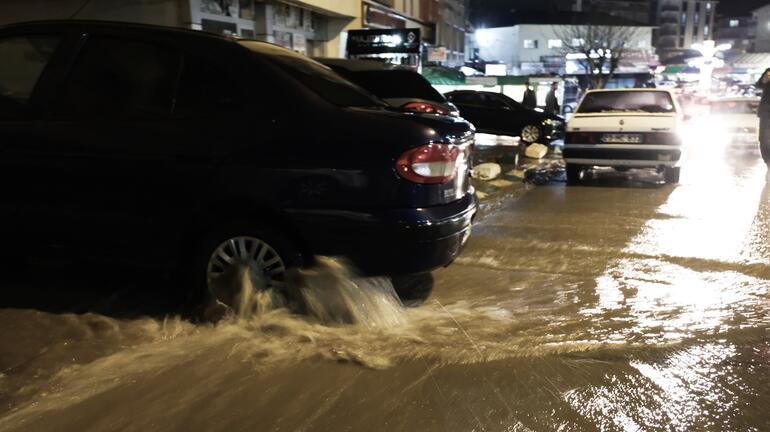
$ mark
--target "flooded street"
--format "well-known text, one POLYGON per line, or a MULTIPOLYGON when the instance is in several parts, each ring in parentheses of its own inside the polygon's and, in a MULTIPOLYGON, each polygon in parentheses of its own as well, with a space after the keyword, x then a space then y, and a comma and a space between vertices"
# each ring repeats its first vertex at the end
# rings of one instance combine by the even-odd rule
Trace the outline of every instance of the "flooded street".
POLYGON ((341 289, 338 284, 351 283, 342 269, 327 265, 310 285, 330 293, 318 295, 311 316, 295 316, 280 308, 214 325, 196 325, 168 313, 168 317, 144 318, 100 311, 53 311, 34 305, 4 305, 0 312, 0 430, 5 431, 523 431, 770 431, 770 187, 764 183, 765 168, 756 152, 734 150, 698 137, 693 131, 679 186, 665 185, 656 173, 636 170, 626 173, 598 171, 584 185, 567 187, 563 182, 531 187, 492 210, 477 223, 466 251, 453 265, 436 272, 433 290, 422 306, 402 308, 392 296, 386 280, 360 281, 341 289), (345 323, 335 323, 337 305, 346 311, 345 323))

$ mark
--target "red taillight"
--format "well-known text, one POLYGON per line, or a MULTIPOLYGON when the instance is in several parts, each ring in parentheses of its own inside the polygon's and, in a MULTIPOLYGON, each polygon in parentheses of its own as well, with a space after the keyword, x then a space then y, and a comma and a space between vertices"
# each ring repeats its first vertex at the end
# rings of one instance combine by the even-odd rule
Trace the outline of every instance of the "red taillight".
POLYGON ((453 179, 457 173, 459 168, 464 162, 464 154, 458 146, 445 144, 429 144, 411 149, 402 154, 396 162, 396 170, 400 176, 410 181, 421 184, 438 184, 445 183, 453 179))
POLYGON ((448 115, 449 111, 439 106, 428 103, 422 102, 410 102, 401 106, 401 108, 408 111, 433 114, 448 115))

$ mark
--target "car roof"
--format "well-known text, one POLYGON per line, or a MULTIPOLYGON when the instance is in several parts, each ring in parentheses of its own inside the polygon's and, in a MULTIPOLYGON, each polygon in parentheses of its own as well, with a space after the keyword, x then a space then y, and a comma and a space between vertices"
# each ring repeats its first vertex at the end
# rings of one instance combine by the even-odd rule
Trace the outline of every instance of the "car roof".
POLYGON ((351 72, 376 71, 383 71, 394 70, 409 71, 410 69, 404 67, 375 60, 357 59, 322 58, 315 58, 313 59, 327 66, 345 69, 351 72))
POLYGON ((672 90, 666 88, 660 89, 662 88, 623 88, 621 89, 597 89, 587 90, 586 94, 606 92, 661 92, 668 93, 672 95, 674 94, 672 90))
POLYGON ((455 90, 447 93, 451 93, 453 94, 462 93, 469 93, 488 94, 492 94, 497 95, 502 93, 487 91, 467 90, 455 90))
POLYGON ((81 31, 88 32, 100 30, 120 30, 141 33, 164 33, 170 35, 208 39, 212 39, 230 42, 235 42, 242 39, 238 37, 206 32, 192 29, 146 24, 128 22, 95 20, 44 20, 9 24, 0 26, 0 31, 13 30, 27 30, 34 31, 43 30, 47 32, 56 31, 81 31))

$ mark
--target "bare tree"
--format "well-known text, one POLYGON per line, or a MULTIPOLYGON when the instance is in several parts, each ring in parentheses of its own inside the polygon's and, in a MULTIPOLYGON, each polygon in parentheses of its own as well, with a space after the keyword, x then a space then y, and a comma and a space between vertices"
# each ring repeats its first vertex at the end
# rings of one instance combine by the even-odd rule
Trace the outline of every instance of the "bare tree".
POLYGON ((591 88, 599 89, 604 88, 614 75, 620 62, 627 52, 626 45, 637 36, 640 27, 611 25, 579 24, 554 26, 554 32, 561 41, 561 53, 564 57, 569 56, 578 63, 588 76, 591 88))

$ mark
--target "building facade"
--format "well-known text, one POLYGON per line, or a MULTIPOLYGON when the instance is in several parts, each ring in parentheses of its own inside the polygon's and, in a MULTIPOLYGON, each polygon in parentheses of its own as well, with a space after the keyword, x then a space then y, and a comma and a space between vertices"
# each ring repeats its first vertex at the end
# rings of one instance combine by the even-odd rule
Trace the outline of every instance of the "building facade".
MULTIPOLYGON (((516 26, 482 29, 477 30, 475 39, 478 46, 479 56, 486 62, 497 62, 505 64, 509 75, 519 75, 576 73, 574 65, 569 62, 564 47, 563 35, 568 34, 571 26, 546 24, 522 24, 516 26)), ((619 73, 648 73, 651 65, 658 63, 652 47, 652 26, 638 26, 633 28, 633 37, 626 42, 626 54, 618 69, 619 73)))
POLYGON ((421 38, 425 46, 424 61, 431 63, 437 63, 452 67, 460 66, 464 63, 465 53, 465 44, 468 15, 468 0, 362 0, 361 5, 362 9, 361 14, 363 28, 376 29, 401 28, 415 28, 420 29, 421 38))
POLYGON ((756 21, 755 44, 755 51, 758 52, 765 53, 770 52, 770 5, 769 5, 756 9, 753 13, 753 17, 756 21))
POLYGON ((308 55, 339 57, 344 55, 343 33, 348 29, 361 27, 361 0, 276 0, 272 1, 252 0, 100 0, 84 4, 82 0, 4 0, 0 5, 0 24, 43 19, 69 19, 77 11, 75 18, 134 22, 194 29, 258 39, 279 44, 308 55))
POLYGON ((715 39, 717 45, 729 44, 731 47, 727 54, 734 55, 754 52, 756 40, 757 24, 756 19, 752 16, 744 16, 740 17, 722 17, 716 20, 715 39))
POLYGON ((652 7, 651 0, 569 0, 561 4, 562 8, 568 7, 572 12, 599 12, 624 19, 624 20, 636 22, 640 24, 650 24, 652 15, 652 7))
POLYGON ((658 27, 656 38, 656 46, 661 56, 672 56, 691 48, 693 44, 701 43, 706 40, 714 40, 715 16, 718 2, 711 0, 658 0, 655 10, 655 23, 658 27))

